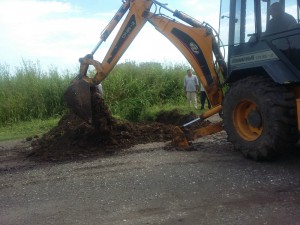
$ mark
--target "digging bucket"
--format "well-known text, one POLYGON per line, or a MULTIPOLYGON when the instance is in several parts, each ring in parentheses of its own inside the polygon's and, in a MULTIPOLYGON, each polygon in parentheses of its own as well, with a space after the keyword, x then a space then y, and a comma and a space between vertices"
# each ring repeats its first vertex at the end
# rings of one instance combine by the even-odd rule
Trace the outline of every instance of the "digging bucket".
POLYGON ((86 121, 90 123, 92 123, 92 110, 90 86, 87 82, 82 79, 75 78, 65 92, 64 97, 68 107, 77 115, 86 121))

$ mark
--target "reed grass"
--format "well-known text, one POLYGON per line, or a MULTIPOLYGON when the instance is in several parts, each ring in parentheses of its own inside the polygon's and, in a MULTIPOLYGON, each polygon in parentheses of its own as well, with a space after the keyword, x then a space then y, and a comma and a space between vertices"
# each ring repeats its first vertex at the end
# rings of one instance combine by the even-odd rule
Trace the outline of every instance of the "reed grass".
POLYGON ((23 61, 22 66, 15 68, 14 74, 11 73, 8 66, 4 65, 0 65, 0 126, 13 124, 22 121, 29 121, 33 119, 46 119, 55 116, 62 115, 66 109, 64 103, 63 94, 71 79, 70 73, 66 71, 60 74, 56 68, 51 68, 46 72, 42 71, 38 62, 36 63, 29 61, 23 61))
MULTIPOLYGON (((164 65, 154 62, 145 63, 128 62, 117 65, 103 82, 104 98, 113 115, 125 119, 132 121, 139 121, 152 118, 157 110, 165 107, 172 108, 181 107, 186 104, 183 88, 183 79, 187 66, 185 65, 164 65)), ((9 125, 23 121, 29 121, 39 119, 46 119, 61 116, 67 111, 63 96, 64 92, 77 72, 64 71, 60 72, 54 67, 45 71, 41 69, 41 65, 37 62, 27 61, 23 60, 21 65, 11 72, 9 66, 0 63, 0 127, 9 125)))

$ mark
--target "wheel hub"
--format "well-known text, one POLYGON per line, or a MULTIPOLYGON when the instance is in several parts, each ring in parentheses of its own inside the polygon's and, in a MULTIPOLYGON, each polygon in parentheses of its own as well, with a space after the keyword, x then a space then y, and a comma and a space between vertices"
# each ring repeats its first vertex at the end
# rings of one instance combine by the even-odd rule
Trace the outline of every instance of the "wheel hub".
POLYGON ((254 109, 249 112, 247 120, 250 126, 257 128, 261 127, 262 125, 262 120, 261 115, 257 109, 254 109))
POLYGON ((263 128, 263 120, 260 112, 257 107, 257 105, 253 102, 249 100, 243 100, 238 104, 234 110, 234 112, 233 121, 237 130, 237 131, 242 138, 248 141, 253 141, 257 139, 261 135, 263 128))

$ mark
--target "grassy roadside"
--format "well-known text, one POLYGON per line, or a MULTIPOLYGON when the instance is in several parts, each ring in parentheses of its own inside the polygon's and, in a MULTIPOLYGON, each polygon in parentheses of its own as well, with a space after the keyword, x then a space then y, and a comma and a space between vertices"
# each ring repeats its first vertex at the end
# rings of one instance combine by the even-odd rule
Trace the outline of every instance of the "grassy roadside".
POLYGON ((40 120, 40 119, 24 122, 20 122, 16 124, 4 126, 5 127, 0 127, 0 142, 3 141, 10 140, 21 139, 37 135, 40 136, 45 133, 49 131, 52 128, 56 126, 60 118, 51 118, 47 120, 40 120))

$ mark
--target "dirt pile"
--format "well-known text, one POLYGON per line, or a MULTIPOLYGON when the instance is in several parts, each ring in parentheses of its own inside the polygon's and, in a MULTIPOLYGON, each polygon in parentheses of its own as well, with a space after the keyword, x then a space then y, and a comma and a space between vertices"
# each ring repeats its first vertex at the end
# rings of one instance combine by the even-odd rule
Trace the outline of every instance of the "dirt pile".
POLYGON ((160 113, 157 118, 158 122, 138 123, 132 123, 125 121, 118 120, 112 117, 102 98, 96 98, 93 110, 93 116, 96 126, 90 125, 74 114, 70 114, 65 116, 59 121, 58 125, 40 138, 32 142, 32 150, 29 156, 36 160, 54 161, 73 160, 92 157, 107 154, 112 154, 121 149, 127 148, 137 144, 153 142, 163 142, 172 140, 171 134, 175 126, 186 122, 197 116, 193 114, 181 116, 177 111, 165 112, 160 113))
POLYGON ((158 141, 166 141, 171 140, 171 132, 174 127, 173 125, 167 125, 160 123, 145 123, 141 124, 131 123, 124 121, 115 121, 111 130, 107 130, 105 131, 97 129, 93 126, 88 124, 73 114, 63 116, 57 127, 54 128, 37 140, 32 143, 33 150, 31 156, 39 159, 48 161, 65 160, 73 160, 79 158, 85 158, 101 154, 113 153, 118 150, 130 147, 136 144, 153 142, 158 141))

